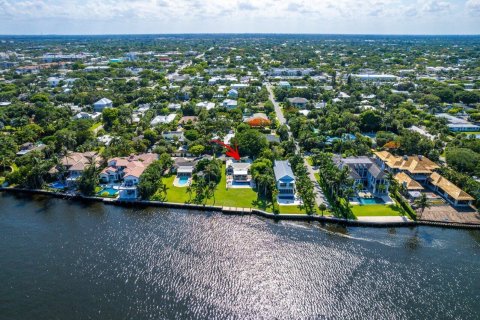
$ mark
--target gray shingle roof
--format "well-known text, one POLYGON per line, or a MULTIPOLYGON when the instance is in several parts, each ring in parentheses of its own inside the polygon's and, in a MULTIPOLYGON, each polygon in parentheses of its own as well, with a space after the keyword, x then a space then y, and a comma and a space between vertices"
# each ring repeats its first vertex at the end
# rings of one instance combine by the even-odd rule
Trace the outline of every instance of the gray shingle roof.
POLYGON ((274 165, 274 172, 276 181, 280 180, 285 177, 290 177, 290 179, 296 180, 294 175, 290 164, 289 161, 281 161, 275 160, 274 165))

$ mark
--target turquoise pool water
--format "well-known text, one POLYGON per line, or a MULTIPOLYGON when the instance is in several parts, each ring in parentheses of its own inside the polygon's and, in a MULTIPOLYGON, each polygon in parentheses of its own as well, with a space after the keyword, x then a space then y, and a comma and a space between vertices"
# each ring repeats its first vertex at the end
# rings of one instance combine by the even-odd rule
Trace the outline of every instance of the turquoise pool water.
POLYGON ((360 198, 360 203, 365 205, 380 204, 385 204, 385 203, 382 199, 378 198, 374 197, 376 198, 360 198))
POLYGON ((232 185, 235 186, 249 186, 250 184, 250 182, 248 181, 242 182, 244 181, 232 181, 232 185))
POLYGON ((50 187, 56 189, 65 189, 66 187, 67 186, 63 183, 59 181, 55 182, 54 182, 50 184, 50 187))
POLYGON ((102 195, 103 193, 108 192, 108 193, 110 196, 114 196, 118 194, 118 190, 117 190, 113 188, 109 187, 110 188, 105 188, 101 190, 98 194, 98 195, 102 195))
POLYGON ((180 186, 184 186, 188 184, 189 178, 190 177, 184 176, 180 176, 178 179, 178 185, 180 186))

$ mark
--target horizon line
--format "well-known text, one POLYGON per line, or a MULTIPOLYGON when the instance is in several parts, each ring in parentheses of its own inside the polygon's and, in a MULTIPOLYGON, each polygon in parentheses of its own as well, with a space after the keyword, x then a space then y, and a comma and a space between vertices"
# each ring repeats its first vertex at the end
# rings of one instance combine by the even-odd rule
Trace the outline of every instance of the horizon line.
POLYGON ((258 32, 254 33, 246 32, 174 32, 170 33, 67 33, 63 34, 59 33, 31 34, 4 34, 0 33, 0 36, 11 36, 15 37, 20 36, 29 36, 33 37, 46 36, 140 36, 171 35, 306 35, 341 36, 480 36, 480 33, 454 33, 450 34, 446 33, 441 33, 437 34, 433 33, 423 33, 425 34, 417 33, 307 33, 270 32, 258 32))

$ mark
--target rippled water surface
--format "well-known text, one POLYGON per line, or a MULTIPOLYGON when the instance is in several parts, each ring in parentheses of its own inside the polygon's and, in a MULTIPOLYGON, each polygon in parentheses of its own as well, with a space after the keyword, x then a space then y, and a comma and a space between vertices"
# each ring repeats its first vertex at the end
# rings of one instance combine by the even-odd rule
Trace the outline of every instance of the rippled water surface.
POLYGON ((0 319, 153 319, 176 318, 214 319, 219 318, 242 319, 274 318, 297 319, 337 318, 352 319, 478 319, 480 310, 480 232, 474 231, 426 228, 383 229, 323 227, 316 223, 275 222, 254 217, 225 216, 221 214, 153 208, 147 209, 129 209, 99 204, 79 204, 56 199, 20 197, 4 194, 0 196, 0 319))

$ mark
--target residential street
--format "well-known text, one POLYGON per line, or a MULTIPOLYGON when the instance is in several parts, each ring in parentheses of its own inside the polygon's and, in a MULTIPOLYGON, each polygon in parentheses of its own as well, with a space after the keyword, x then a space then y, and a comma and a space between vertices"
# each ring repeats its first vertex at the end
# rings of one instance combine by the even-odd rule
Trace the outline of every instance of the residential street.
MULTIPOLYGON (((314 174, 315 172, 311 165, 308 162, 306 157, 302 156, 305 165, 309 174, 310 179, 313 183, 317 207, 321 204, 325 204, 329 208, 331 207, 327 200, 314 174)), ((269 97, 274 105, 275 111, 280 124, 285 124, 288 128, 289 137, 293 137, 289 127, 284 116, 281 108, 279 104, 276 100, 271 85, 267 84, 266 83, 266 87, 269 93, 269 97)), ((296 152, 301 155, 299 145, 295 140, 296 152)))

